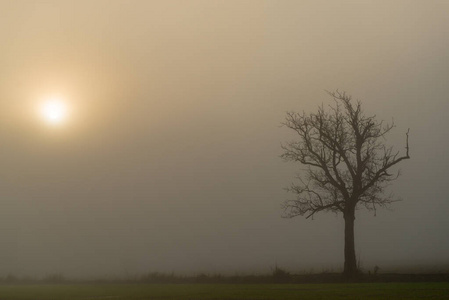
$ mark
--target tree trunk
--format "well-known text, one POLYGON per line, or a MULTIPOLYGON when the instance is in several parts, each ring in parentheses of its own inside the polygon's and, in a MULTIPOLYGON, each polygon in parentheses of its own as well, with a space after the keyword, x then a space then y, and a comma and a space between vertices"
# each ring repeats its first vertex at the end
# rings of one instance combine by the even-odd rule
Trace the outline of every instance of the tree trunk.
POLYGON ((355 211, 354 209, 350 209, 345 212, 344 216, 345 224, 345 239, 344 254, 345 258, 344 267, 344 276, 348 278, 352 278, 356 277, 358 273, 357 266, 355 251, 354 231, 355 211))

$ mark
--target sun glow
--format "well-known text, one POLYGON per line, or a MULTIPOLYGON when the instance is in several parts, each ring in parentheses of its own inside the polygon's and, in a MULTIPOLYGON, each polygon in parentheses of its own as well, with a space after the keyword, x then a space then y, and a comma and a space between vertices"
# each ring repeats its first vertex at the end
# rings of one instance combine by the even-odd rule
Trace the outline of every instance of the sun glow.
POLYGON ((52 125, 57 125, 62 123, 67 120, 68 110, 67 103, 60 98, 55 98, 48 99, 41 103, 40 108, 40 114, 43 119, 48 123, 52 125))

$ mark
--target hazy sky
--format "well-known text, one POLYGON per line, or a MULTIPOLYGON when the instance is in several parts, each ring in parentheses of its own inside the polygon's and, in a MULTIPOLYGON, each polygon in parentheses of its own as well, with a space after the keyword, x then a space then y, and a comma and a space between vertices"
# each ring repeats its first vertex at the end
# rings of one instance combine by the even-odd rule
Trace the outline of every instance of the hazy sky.
POLYGON ((0 276, 7 274, 42 276, 56 271, 72 277, 134 274, 152 271, 181 273, 218 272, 268 272, 276 264, 292 271, 338 269, 343 265, 343 223, 341 215, 321 214, 314 219, 282 219, 281 203, 290 196, 284 191, 302 167, 280 160, 281 144, 294 136, 280 125, 287 111, 315 111, 318 105, 333 103, 323 90, 343 90, 363 101, 365 111, 389 122, 393 117, 397 126, 386 142, 404 152, 405 132, 410 127, 410 159, 401 164, 402 176, 390 189, 404 201, 394 204, 391 210, 379 210, 376 217, 362 209, 356 216, 356 250, 365 269, 398 265, 440 266, 449 263, 449 206, 448 195, 449 103, 447 85, 449 74, 449 1, 126 1, 0 1, 0 276), (52 94, 65 98, 71 110, 67 121, 59 126, 49 126, 38 117, 35 106, 52 94))

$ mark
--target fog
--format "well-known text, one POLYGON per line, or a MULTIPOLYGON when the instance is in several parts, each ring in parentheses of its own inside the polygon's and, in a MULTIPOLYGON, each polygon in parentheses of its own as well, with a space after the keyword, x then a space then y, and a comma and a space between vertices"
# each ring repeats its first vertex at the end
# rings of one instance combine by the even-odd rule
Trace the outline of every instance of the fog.
POLYGON ((292 272, 341 270, 343 265, 343 216, 323 212, 312 219, 282 219, 281 203, 292 196, 284 190, 301 170, 301 165, 282 161, 280 144, 295 137, 281 125, 287 111, 314 112, 320 104, 333 104, 325 90, 339 89, 362 101, 366 113, 397 125, 385 142, 405 152, 405 132, 410 128, 410 160, 401 163, 402 176, 388 189, 403 200, 374 214, 360 209, 356 215, 356 251, 365 271, 379 265, 381 271, 397 268, 449 268, 448 174, 449 118, 447 83, 449 76, 449 2, 443 1, 83 1, 0 1, 0 242, 0 275, 34 276, 61 273, 69 277, 124 276, 156 271, 180 274, 217 273, 267 273, 276 264, 292 272), (36 116, 35 107, 43 96, 56 93, 64 96, 73 109, 65 125, 50 127, 36 116))

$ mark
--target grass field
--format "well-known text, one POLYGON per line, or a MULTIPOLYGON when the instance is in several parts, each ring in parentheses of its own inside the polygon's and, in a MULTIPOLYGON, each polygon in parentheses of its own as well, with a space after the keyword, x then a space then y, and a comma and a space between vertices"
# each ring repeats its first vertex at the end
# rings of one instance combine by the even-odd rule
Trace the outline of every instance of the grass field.
POLYGON ((348 284, 238 284, 233 285, 229 284, 68 284, 46 285, 0 285, 0 300, 7 300, 89 300, 99 300, 152 299, 156 300, 161 299, 196 299, 200 300, 205 299, 249 299, 253 300, 260 299, 396 299, 449 299, 449 283, 370 283, 348 284))

